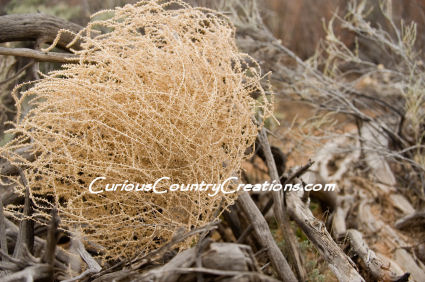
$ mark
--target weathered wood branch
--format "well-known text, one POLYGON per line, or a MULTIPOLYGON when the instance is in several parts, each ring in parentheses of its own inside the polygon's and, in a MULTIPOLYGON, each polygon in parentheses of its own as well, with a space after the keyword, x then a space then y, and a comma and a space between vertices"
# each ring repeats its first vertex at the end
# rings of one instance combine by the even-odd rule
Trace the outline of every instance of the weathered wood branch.
POLYGON ((181 252, 166 264, 160 267, 152 269, 143 274, 133 274, 120 271, 116 275, 105 277, 99 277, 98 281, 103 281, 126 277, 133 281, 165 281, 169 282, 182 281, 191 281, 196 280, 196 273, 201 273, 213 275, 221 277, 228 277, 234 278, 227 281, 245 281, 243 278, 249 278, 247 281, 278 281, 266 275, 254 271, 255 259, 253 255, 248 254, 252 252, 250 247, 244 245, 229 243, 212 243, 201 253, 202 267, 193 267, 196 263, 196 255, 197 251, 195 247, 181 252))
MULTIPOLYGON (((339 281, 365 281, 363 279, 354 267, 352 262, 336 243, 326 229, 325 224, 319 220, 315 218, 308 207, 296 193, 288 192, 286 195, 287 210, 290 215, 300 227, 328 264, 333 273, 335 274, 339 281)), ((272 178, 276 177, 276 167, 268 160, 268 165, 272 178)), ((262 143, 266 146, 268 145, 268 141, 262 143)), ((269 151, 271 156, 270 149, 264 151, 269 151)), ((275 197, 273 201, 277 201, 275 197)))
MULTIPOLYGON (((59 31, 62 29, 68 30, 74 33, 77 33, 84 28, 77 24, 69 22, 60 18, 43 14, 15 14, 9 15, 0 16, 0 43, 18 41, 23 41, 42 40, 47 43, 52 43, 55 39, 59 31)), ((57 46, 63 49, 68 49, 67 45, 76 37, 72 34, 67 32, 62 34, 58 42, 57 41, 57 46)), ((77 41, 70 47, 74 49, 80 49, 81 41, 77 41)))
POLYGON ((333 216, 332 223, 332 233, 334 237, 337 240, 342 240, 346 235, 347 228, 346 225, 346 218, 349 211, 352 206, 353 206, 354 202, 354 198, 351 194, 346 196, 337 196, 337 202, 333 216))
MULTIPOLYGON (((6 218, 5 217, 6 231, 6 235, 9 237, 13 238, 15 241, 18 236, 19 232, 19 227, 17 226, 12 222, 6 218)), ((56 258, 56 264, 59 262, 66 262, 70 261, 70 257, 69 253, 65 251, 61 248, 56 248, 55 254, 56 258)), ((35 236, 34 239, 34 245, 35 249, 40 250, 45 250, 47 247, 47 241, 39 237, 35 236)))
POLYGON ((88 275, 100 272, 102 268, 101 267, 93 257, 88 253, 80 239, 76 237, 72 238, 72 244, 76 246, 76 249, 80 256, 86 263, 88 267, 89 268, 84 271, 77 276, 63 281, 65 282, 80 281, 88 275))
POLYGON ((43 62, 66 63, 76 63, 79 61, 79 57, 75 55, 71 54, 62 53, 56 52, 44 52, 27 48, 12 48, 0 47, 0 55, 17 56, 21 57, 25 57, 33 59, 37 61, 43 62))
POLYGON ((20 168, 19 171, 22 184, 25 188, 25 200, 23 214, 24 212, 24 217, 21 221, 18 235, 13 254, 13 258, 22 259, 26 248, 27 248, 29 252, 32 252, 33 247, 34 243, 34 232, 33 221, 29 218, 32 212, 32 208, 31 201, 29 195, 29 190, 27 181, 23 172, 20 168))
POLYGON ((286 196, 288 208, 290 215, 300 227, 328 264, 330 269, 335 275, 339 281, 364 281, 364 280, 357 271, 349 258, 341 249, 332 238, 328 231, 326 229, 324 223, 314 217, 310 210, 295 193, 289 192, 286 196))
POLYGON ((48 277, 48 271, 50 267, 49 265, 45 264, 35 264, 37 265, 33 265, 29 266, 22 270, 18 272, 16 272, 5 277, 1 277, 3 282, 22 281, 33 281, 48 277))
POLYGON ((297 281, 297 280, 288 263, 281 251, 277 245, 271 233, 267 223, 265 219, 256 205, 247 192, 242 192, 238 199, 241 204, 242 208, 252 224, 257 240, 259 241, 263 248, 267 248, 268 254, 274 268, 280 277, 284 281, 297 281))
POLYGON ((59 225, 59 219, 56 208, 53 208, 51 212, 51 220, 49 225, 44 254, 43 261, 47 263, 48 265, 53 266, 55 255, 56 250, 57 238, 56 232, 59 225))
POLYGON ((410 214, 400 219, 395 223, 395 227, 398 229, 403 229, 410 226, 417 224, 421 222, 425 222, 425 209, 421 211, 417 211, 412 214, 410 214))
MULTIPOLYGON (((299 279, 302 281, 306 280, 307 274, 305 269, 303 265, 299 249, 297 244, 297 240, 291 228, 289 219, 283 199, 283 195, 281 191, 273 192, 273 198, 274 206, 273 204, 274 213, 280 228, 284 236, 287 243, 287 247, 291 264, 293 265, 296 270, 296 273, 299 279)), ((259 144, 260 142, 266 161, 267 165, 269 168, 269 173, 272 181, 276 181, 276 183, 280 184, 280 178, 267 136, 265 128, 263 127, 258 136, 259 144)))
POLYGON ((378 281, 398 281, 399 277, 396 277, 394 273, 392 273, 390 269, 386 268, 384 264, 377 256, 368 246, 364 240, 362 234, 358 231, 354 229, 350 229, 347 231, 347 235, 350 241, 350 244, 355 253, 358 255, 364 264, 367 270, 372 276, 372 277, 378 281))
POLYGON ((3 204, 0 198, 0 250, 5 253, 7 253, 8 252, 6 236, 6 230, 5 219, 3 209, 3 204))

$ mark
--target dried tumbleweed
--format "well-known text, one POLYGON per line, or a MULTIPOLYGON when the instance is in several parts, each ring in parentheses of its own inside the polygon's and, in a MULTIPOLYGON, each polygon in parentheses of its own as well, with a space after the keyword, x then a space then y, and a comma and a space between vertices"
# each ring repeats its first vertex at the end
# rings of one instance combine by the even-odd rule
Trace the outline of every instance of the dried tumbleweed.
MULTIPOLYGON (((103 13, 114 14, 110 19, 92 22, 77 37, 82 40, 82 50, 74 52, 81 57, 80 63, 66 65, 60 70, 52 72, 17 98, 18 118, 13 131, 17 137, 1 150, 2 156, 13 162, 17 162, 14 150, 32 144, 32 151, 37 157, 35 162, 27 162, 25 172, 36 208, 35 218, 46 217, 49 208, 57 205, 63 228, 70 230, 81 229, 86 239, 99 247, 101 257, 117 259, 153 249, 169 241, 175 231, 182 227, 187 230, 203 225, 212 220, 219 205, 227 206, 235 199, 235 194, 209 196, 204 192, 180 192, 161 194, 119 191, 113 193, 91 194, 87 188, 95 177, 106 177, 110 183, 152 183, 165 176, 171 179, 160 183, 165 186, 174 183, 219 183, 238 172, 242 161, 247 157, 246 149, 253 144, 257 133, 257 126, 254 121, 255 114, 267 115, 271 110, 261 86, 258 66, 249 56, 239 53, 235 44, 234 29, 225 17, 209 10, 195 9, 181 2, 144 1, 103 13), (25 114, 21 106, 30 96, 33 107, 25 114), (108 32, 94 37, 94 30, 99 27, 108 32), (255 91, 261 98, 254 100, 250 94, 255 91)), ((17 206, 9 206, 8 210, 17 210, 17 206)), ((191 244, 190 239, 181 246, 191 244)))

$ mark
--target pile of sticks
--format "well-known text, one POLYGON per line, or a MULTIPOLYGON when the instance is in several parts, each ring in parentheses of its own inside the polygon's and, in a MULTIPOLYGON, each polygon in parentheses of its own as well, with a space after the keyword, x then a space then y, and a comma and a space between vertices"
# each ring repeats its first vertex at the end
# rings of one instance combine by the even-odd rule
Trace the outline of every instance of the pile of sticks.
MULTIPOLYGON (((273 280, 264 276, 254 254, 251 250, 256 250, 258 255, 266 255, 268 263, 272 266, 278 277, 284 281, 306 280, 306 272, 303 265, 296 238, 290 225, 290 217, 297 223, 327 262, 338 279, 342 281, 363 281, 351 260, 334 241, 322 222, 313 216, 305 199, 295 194, 289 193, 285 195, 281 191, 272 193, 269 203, 261 210, 247 192, 241 194, 236 203, 224 217, 233 234, 227 234, 222 224, 213 223, 209 226, 192 231, 187 234, 177 234, 174 240, 159 250, 139 258, 103 269, 96 263, 79 239, 70 238, 73 248, 86 265, 87 270, 72 279, 93 278, 102 280, 103 275, 130 275, 136 277, 166 277, 164 281, 171 281, 168 276, 189 275, 194 273, 198 275, 239 277, 244 276, 273 280), (288 245, 289 263, 274 239, 264 216, 272 206, 278 223, 288 245), (196 247, 179 254, 162 267, 144 273, 143 271, 164 260, 176 251, 173 246, 188 237, 198 233, 202 236, 196 247), (223 241, 233 241, 228 238, 236 238, 237 243, 211 243, 210 237, 214 228, 218 228, 223 241), (246 261, 242 266, 235 263, 235 255, 246 257, 246 261), (249 245, 239 245, 243 242, 249 245)), ((38 279, 46 276, 58 279, 69 278, 67 269, 76 260, 60 247, 56 247, 58 236, 57 228, 59 221, 56 211, 52 210, 51 221, 47 230, 39 236, 34 235, 35 227, 39 229, 30 218, 32 209, 29 193, 27 186, 24 202, 24 216, 18 226, 4 216, 2 206, 0 216, 0 232, 2 240, 2 280, 12 281, 18 277, 26 277, 30 279, 38 279)), ((272 152, 264 128, 258 136, 261 154, 267 163, 272 180, 281 181, 272 152)), ((4 162, 1 167, 1 173, 20 174, 22 183, 26 187, 26 180, 21 168, 10 167, 4 162)), ((2 204, 19 201, 20 197, 11 197, 11 187, 1 191, 2 204)), ((283 184, 296 180, 312 165, 311 161, 292 175, 288 176, 283 184)))

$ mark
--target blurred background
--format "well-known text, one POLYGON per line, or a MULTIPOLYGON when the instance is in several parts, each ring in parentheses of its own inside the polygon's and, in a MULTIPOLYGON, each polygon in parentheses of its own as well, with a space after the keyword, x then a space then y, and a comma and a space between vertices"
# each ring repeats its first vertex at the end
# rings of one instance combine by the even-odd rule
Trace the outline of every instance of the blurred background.
MULTIPOLYGON (((336 11, 341 16, 345 16, 348 0, 266 0, 258 1, 266 24, 276 37, 281 39, 283 44, 292 50, 304 60, 313 54, 318 43, 325 35, 324 26, 336 11)), ((115 7, 138 2, 134 0, 0 0, 0 15, 8 14, 40 12, 58 16, 79 24, 84 25, 89 19, 91 13, 104 9, 111 9, 115 7)), ((418 31, 417 46, 423 46, 425 26, 425 0, 384 0, 391 3, 392 14, 395 24, 403 20, 407 22, 414 21, 418 24, 418 31)), ((369 20, 376 26, 380 26, 387 30, 388 23, 378 9, 374 9, 369 16, 369 20)), ((335 29, 349 47, 353 42, 354 35, 340 32, 341 30, 335 29)), ((188 0, 192 4, 202 6, 214 6, 214 0, 188 0)), ((372 50, 367 51, 363 50, 364 54, 374 60, 380 60, 379 55, 372 50)), ((381 0, 368 0, 369 4, 377 8, 381 0)))

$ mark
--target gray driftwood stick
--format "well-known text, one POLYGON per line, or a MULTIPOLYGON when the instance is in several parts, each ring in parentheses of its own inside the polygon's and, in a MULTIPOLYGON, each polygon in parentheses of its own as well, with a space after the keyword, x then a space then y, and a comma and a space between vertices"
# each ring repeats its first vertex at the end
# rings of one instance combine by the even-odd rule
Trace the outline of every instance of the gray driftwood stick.
MULTIPOLYGON (((297 276, 301 281, 305 281, 307 277, 307 272, 303 266, 299 249, 297 243, 297 239, 291 228, 289 219, 283 199, 283 195, 281 191, 273 192, 273 208, 274 214, 287 244, 287 250, 289 255, 289 259, 296 271, 297 276)), ((269 169, 269 173, 272 181, 276 181, 276 183, 281 184, 280 179, 276 165, 267 136, 265 128, 263 127, 258 135, 258 139, 261 145, 266 159, 267 165, 269 169)))
POLYGON ((324 223, 314 217, 310 210, 295 193, 288 192, 286 196, 288 208, 290 215, 300 227, 328 264, 330 269, 335 275, 339 281, 365 281, 363 279, 354 267, 354 264, 341 249, 333 239, 325 227, 324 223))
POLYGON ((268 225, 264 217, 250 196, 246 191, 240 194, 238 199, 244 212, 253 226, 256 237, 259 242, 263 248, 267 248, 268 254, 274 268, 280 277, 284 281, 297 281, 297 280, 287 261, 283 255, 281 251, 277 245, 271 233, 268 225))
POLYGON ((347 236, 350 242, 350 244, 353 250, 360 258, 363 262, 370 274, 378 281, 399 281, 395 275, 390 269, 385 267, 384 263, 378 258, 374 251, 369 248, 367 244, 364 240, 362 234, 358 230, 352 229, 347 230, 347 236))
POLYGON ((0 55, 16 56, 23 57, 31 58, 37 61, 44 62, 67 63, 79 63, 79 57, 75 55, 71 54, 55 52, 44 52, 27 48, 12 48, 0 47, 0 55))
POLYGON ((8 252, 6 236, 6 228, 5 219, 3 211, 3 204, 1 198, 0 200, 0 250, 7 254, 8 252))

